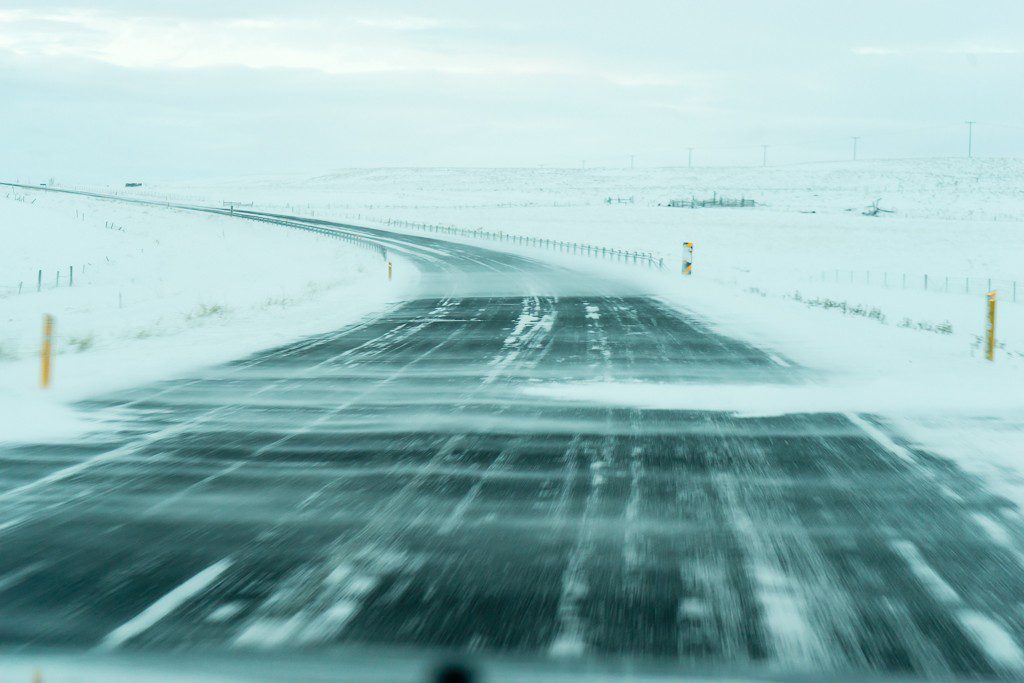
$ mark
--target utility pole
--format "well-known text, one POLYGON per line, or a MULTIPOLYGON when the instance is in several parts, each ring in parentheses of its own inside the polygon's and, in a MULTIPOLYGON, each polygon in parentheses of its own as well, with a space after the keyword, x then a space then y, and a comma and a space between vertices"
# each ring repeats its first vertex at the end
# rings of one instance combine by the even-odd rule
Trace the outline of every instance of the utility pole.
POLYGON ((857 153, 858 147, 859 136, 852 137, 853 143, 853 160, 856 161, 858 157, 857 153))
POLYGON ((973 154, 973 126, 977 121, 970 120, 965 122, 968 126, 968 158, 972 158, 973 154))
POLYGON ((762 146, 763 154, 763 164, 762 162, 763 167, 767 167, 767 155, 768 145, 760 145, 762 146))
POLYGON ((692 168, 693 154, 694 147, 688 147, 688 168, 692 168))

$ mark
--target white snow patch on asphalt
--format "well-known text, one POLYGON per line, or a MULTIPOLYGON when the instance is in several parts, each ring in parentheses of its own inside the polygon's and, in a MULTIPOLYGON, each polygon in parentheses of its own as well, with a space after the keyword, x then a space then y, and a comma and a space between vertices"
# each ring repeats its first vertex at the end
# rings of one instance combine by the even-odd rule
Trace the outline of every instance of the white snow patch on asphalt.
POLYGON ((992 619, 974 610, 968 609, 962 609, 957 612, 958 618, 962 625, 971 635, 974 642, 979 645, 992 662, 1005 669, 1020 671, 1024 666, 1024 653, 1007 630, 992 619))
POLYGON ((1006 548, 1013 548, 1013 540, 1008 530, 991 517, 985 514, 976 512, 971 515, 975 521, 984 531, 992 541, 1006 548))
POLYGON ((522 392, 527 395, 572 402, 582 402, 651 409, 725 411, 751 417, 804 413, 879 413, 897 415, 913 415, 960 414, 966 404, 989 415, 1016 414, 1024 410, 1024 394, 1008 397, 981 383, 974 384, 964 383, 954 393, 940 383, 910 386, 898 381, 877 380, 869 382, 839 382, 819 384, 746 384, 742 383, 726 384, 629 382, 610 381, 567 383, 554 382, 523 387, 522 392))
POLYGON ((907 463, 914 464, 914 459, 909 450, 898 444, 888 435, 860 416, 853 413, 846 413, 846 417, 854 424, 867 434, 878 444, 907 463))

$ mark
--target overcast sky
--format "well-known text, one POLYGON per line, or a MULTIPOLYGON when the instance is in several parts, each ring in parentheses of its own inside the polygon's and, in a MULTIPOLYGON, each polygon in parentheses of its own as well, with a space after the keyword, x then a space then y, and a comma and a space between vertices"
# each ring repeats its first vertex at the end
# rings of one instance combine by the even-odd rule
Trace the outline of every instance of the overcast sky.
POLYGON ((1024 156, 1024 1, 1020 0, 628 0, 447 0, 423 1, 103 0, 83 3, 0 0, 0 176, 51 175, 67 181, 144 177, 175 178, 273 172, 319 172, 339 167, 390 165, 623 165, 635 153, 638 165, 685 164, 692 145, 695 164, 760 163, 763 143, 773 164, 849 157, 855 134, 863 157, 956 155, 966 153, 966 119, 976 119, 975 150, 982 156, 1024 156))

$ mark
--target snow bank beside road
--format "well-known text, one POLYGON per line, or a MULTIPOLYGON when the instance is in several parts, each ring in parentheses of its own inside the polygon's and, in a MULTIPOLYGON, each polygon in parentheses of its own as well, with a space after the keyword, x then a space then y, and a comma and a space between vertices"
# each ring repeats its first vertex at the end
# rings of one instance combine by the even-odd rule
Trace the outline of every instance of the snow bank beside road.
POLYGON ((338 329, 398 298, 416 278, 407 266, 396 268, 396 280, 388 284, 386 268, 378 255, 331 238, 234 218, 31 191, 6 190, 0 196, 0 220, 6 247, 0 254, 0 320, 0 440, 68 437, 85 426, 63 403, 80 397, 177 374, 197 366, 229 360, 308 334, 338 329), (38 390, 38 353, 44 313, 56 317, 54 386, 45 394, 38 390), (43 270, 43 291, 37 292, 37 271, 43 270), (69 287, 70 268, 74 268, 74 285, 69 287))

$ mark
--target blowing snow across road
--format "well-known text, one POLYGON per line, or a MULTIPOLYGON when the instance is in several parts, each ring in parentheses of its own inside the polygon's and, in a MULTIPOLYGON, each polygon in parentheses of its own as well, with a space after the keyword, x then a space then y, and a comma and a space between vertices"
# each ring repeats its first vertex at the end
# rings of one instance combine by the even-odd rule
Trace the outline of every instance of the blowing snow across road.
MULTIPOLYGON (((337 225, 381 243, 422 270, 423 294, 372 320, 174 381, 106 397, 83 406, 117 425, 75 444, 0 445, 0 642, 5 648, 291 650, 349 645, 393 646, 549 657, 607 657, 712 667, 770 667, 776 671, 865 671, 937 675, 1024 672, 1021 556, 994 513, 1003 503, 945 461, 905 448, 865 417, 827 412, 744 417, 726 411, 652 409, 547 397, 537 388, 570 382, 793 385, 803 372, 761 350, 721 336, 640 291, 507 254, 415 236, 337 225)), ((277 217, 283 221, 336 229, 324 222, 277 217)))

